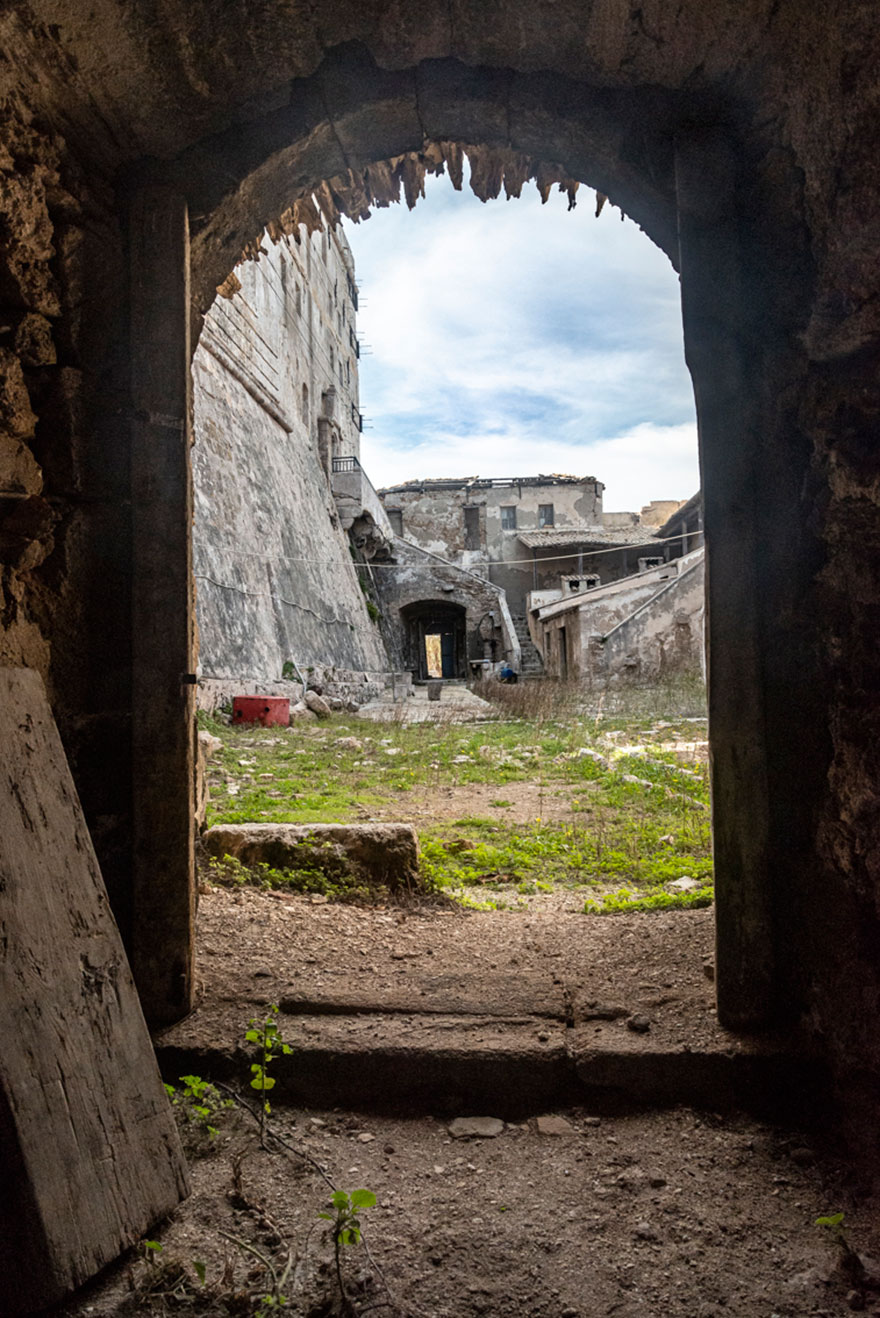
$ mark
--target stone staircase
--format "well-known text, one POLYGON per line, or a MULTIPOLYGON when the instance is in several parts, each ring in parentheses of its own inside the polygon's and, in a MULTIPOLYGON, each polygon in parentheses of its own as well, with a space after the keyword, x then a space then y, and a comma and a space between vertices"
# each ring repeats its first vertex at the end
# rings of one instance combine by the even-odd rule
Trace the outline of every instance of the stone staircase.
POLYGON ((542 677, 544 671, 543 661, 531 638, 526 617, 522 615, 513 615, 512 619, 515 631, 521 647, 521 677, 526 678, 542 677))

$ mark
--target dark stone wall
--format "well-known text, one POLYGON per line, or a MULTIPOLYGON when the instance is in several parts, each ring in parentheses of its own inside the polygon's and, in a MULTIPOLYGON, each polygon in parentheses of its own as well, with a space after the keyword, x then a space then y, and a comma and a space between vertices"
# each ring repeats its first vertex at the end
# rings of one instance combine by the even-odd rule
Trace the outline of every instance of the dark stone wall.
POLYGON ((126 401, 125 325, 126 269, 114 190, 100 173, 91 173, 68 149, 64 141, 12 97, 5 103, 0 151, 0 487, 0 663, 37 668, 46 684, 118 917, 124 927, 128 912, 126 878, 130 841, 130 632, 129 479, 124 420, 126 401))

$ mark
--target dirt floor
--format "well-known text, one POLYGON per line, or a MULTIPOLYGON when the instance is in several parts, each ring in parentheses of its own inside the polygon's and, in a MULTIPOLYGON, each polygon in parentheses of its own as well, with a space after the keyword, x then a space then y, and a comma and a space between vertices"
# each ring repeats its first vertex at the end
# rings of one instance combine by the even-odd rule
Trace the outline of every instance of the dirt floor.
MULTIPOLYGON (((198 913, 198 1003, 190 1017, 155 1038, 163 1074, 176 1088, 176 1109, 191 1162, 192 1195, 166 1223, 63 1311, 65 1318, 194 1313, 230 1318, 372 1314, 404 1318, 832 1318, 858 1310, 880 1317, 880 1202, 867 1175, 840 1161, 830 1133, 834 1110, 807 1104, 816 1079, 768 1041, 742 1040, 719 1029, 714 1010, 712 909, 587 916, 583 889, 555 883, 538 892, 496 885, 508 909, 466 910, 445 897, 395 906, 347 906, 289 890, 216 886, 206 868, 198 913), (245 1031, 268 1019, 292 1051, 274 1058, 268 1148, 260 1147, 251 1069, 259 1053, 245 1031), (377 1203, 361 1210, 365 1241, 342 1247, 337 1271, 328 1212, 333 1190, 369 1189, 377 1203), (187 1101, 181 1076, 215 1080, 221 1089, 187 1101), (255 1110, 218 1107, 234 1092, 255 1110), (463 1134, 459 1120, 476 1117, 480 1133, 463 1134), (843 1213, 837 1227, 816 1225, 816 1218, 843 1213)), ((452 832, 477 816, 518 825, 576 821, 602 786, 540 775, 455 783, 451 766, 433 782, 350 807, 352 820, 404 820, 421 830, 445 824, 452 832)), ((332 730, 242 742, 214 772, 214 783, 267 782, 283 808, 338 772, 339 753, 362 753, 332 730), (256 760, 258 746, 306 750, 329 736, 329 752, 291 782, 256 760)), ((704 726, 695 718, 660 749, 695 769, 705 758, 704 726)), ((602 755, 627 741, 625 732, 610 732, 602 755)), ((379 740, 378 762, 404 753, 379 740)))
MULTIPOLYGON (((870 1200, 854 1201, 835 1168, 817 1164, 804 1139, 739 1118, 681 1109, 608 1120, 580 1108, 556 1115, 549 1127, 564 1133, 542 1134, 543 1119, 507 1125, 495 1138, 453 1138, 447 1121, 428 1118, 405 1121, 346 1112, 279 1109, 272 1118, 279 1133, 326 1171, 337 1187, 370 1187, 379 1202, 362 1213, 366 1243, 344 1250, 342 1277, 356 1313, 406 1314, 418 1318, 611 1318, 797 1318, 844 1315, 859 1307, 877 1315, 879 1297, 842 1274, 830 1232, 813 1224, 819 1214, 846 1209, 851 1241, 861 1249, 878 1244, 870 1200)), ((192 1196, 170 1221, 150 1234, 163 1249, 145 1262, 136 1254, 64 1311, 68 1318, 105 1318, 124 1313, 268 1314, 272 1285, 266 1259, 280 1272, 291 1250, 296 1263, 282 1290, 290 1314, 340 1313, 331 1245, 318 1214, 329 1203, 329 1186, 311 1163, 287 1151, 263 1152, 245 1116, 221 1126, 211 1154, 192 1160, 192 1196), (205 1286, 199 1284, 195 1265, 204 1266, 205 1286)))
POLYGON ((836 1165, 823 1138, 728 1110, 724 1095, 700 1110, 683 1106, 611 1114, 601 1102, 528 1104, 517 1113, 517 1064, 600 1033, 606 1048, 626 1057, 631 1046, 686 1056, 721 1055, 733 1040, 719 1032, 712 1013, 711 910, 599 918, 564 911, 545 898, 521 912, 461 912, 441 908, 373 909, 333 905, 313 898, 246 889, 202 893, 199 916, 201 1002, 191 1018, 158 1038, 159 1058, 196 1055, 206 1075, 221 1075, 250 1099, 246 1025, 281 1000, 280 1028, 294 1055, 277 1061, 279 1097, 269 1123, 290 1145, 261 1151, 254 1120, 237 1110, 219 1114, 214 1140, 187 1123, 193 1194, 169 1222, 150 1233, 160 1249, 134 1255, 62 1312, 69 1318, 136 1313, 276 1314, 270 1264, 281 1274, 290 1250, 295 1264, 279 1292, 287 1298, 280 1311, 304 1315, 341 1313, 332 1244, 319 1212, 327 1208, 331 1187, 372 1190, 378 1202, 361 1213, 366 1241, 342 1250, 342 1277, 355 1313, 412 1315, 416 1318, 601 1318, 722 1318, 797 1318, 880 1310, 880 1294, 840 1272, 832 1230, 814 1224, 819 1215, 845 1212, 845 1234, 866 1257, 880 1250, 875 1200, 836 1165), (437 1080, 434 1102, 422 1092, 410 1117, 394 1111, 393 1086, 414 1055, 430 1061, 434 1029, 455 1040, 458 1051, 491 1051, 515 1037, 503 1084, 483 1092, 477 1108, 437 1080), (303 1066, 329 1036, 341 1052, 348 1045, 370 1091, 372 1054, 381 1059, 387 1102, 347 1103, 347 1110, 287 1105, 283 1062, 303 1066), (455 1138, 454 1118, 495 1117, 493 1136, 455 1138), (647 1020, 645 1035, 629 1023, 647 1020))
POLYGON ((201 896, 199 912, 200 1006, 183 1028, 165 1032, 162 1039, 201 1030, 206 1038, 233 1037, 250 1010, 296 995, 315 1002, 327 997, 380 1005, 403 996, 415 1012, 427 1002, 454 996, 463 1012, 469 1004, 497 1005, 496 1016, 552 1016, 545 999, 556 992, 560 1022, 565 1022, 566 1002, 592 1003, 621 1010, 610 1022, 619 1033, 628 1014, 648 1013, 654 1038, 670 1037, 695 1048, 715 1034, 712 970, 713 915, 711 910, 599 918, 567 910, 565 893, 542 893, 524 899, 520 911, 468 911, 448 905, 388 907, 347 906, 277 890, 215 888, 201 896))

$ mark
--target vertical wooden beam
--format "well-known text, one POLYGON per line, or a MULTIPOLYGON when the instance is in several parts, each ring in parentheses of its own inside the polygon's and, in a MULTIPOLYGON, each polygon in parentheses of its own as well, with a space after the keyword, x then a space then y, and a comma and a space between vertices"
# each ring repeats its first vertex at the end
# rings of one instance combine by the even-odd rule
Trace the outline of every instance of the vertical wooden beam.
POLYGON ((676 143, 676 176, 685 354, 694 382, 698 422, 705 525, 709 725, 711 754, 716 904, 716 981, 719 1020, 730 1028, 757 1028, 769 1024, 774 1014, 775 964, 771 865, 769 851, 770 812, 760 580, 761 524, 758 512, 764 436, 760 404, 760 294, 748 276, 738 205, 740 193, 737 153, 722 135, 711 131, 688 134, 676 143))
POLYGON ((165 185, 148 183, 132 193, 129 208, 131 331, 133 589, 132 719, 134 808, 132 965, 145 1012, 153 1023, 168 1023, 186 1013, 192 1004, 194 909, 194 687, 191 682, 195 661, 191 534, 193 509, 191 464, 192 420, 189 321, 190 288, 188 215, 185 199, 165 185))

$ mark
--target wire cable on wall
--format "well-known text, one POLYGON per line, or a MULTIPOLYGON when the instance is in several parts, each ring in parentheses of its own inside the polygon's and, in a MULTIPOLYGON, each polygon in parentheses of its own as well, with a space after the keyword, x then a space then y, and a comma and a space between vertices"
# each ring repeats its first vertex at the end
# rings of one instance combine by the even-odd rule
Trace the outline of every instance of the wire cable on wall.
MULTIPOLYGON (((629 550, 646 550, 654 546, 690 539, 703 532, 690 531, 679 535, 599 548, 586 548, 571 554, 552 554, 538 560, 539 564, 580 559, 588 559, 629 550)), ((228 554, 241 559, 255 558, 262 562, 288 562, 294 564, 311 564, 326 567, 339 567, 354 561, 349 559, 331 559, 275 554, 266 555, 251 551, 228 549, 228 554)), ((535 561, 533 557, 519 559, 486 560, 465 566, 451 561, 443 561, 442 565, 467 570, 482 566, 492 566, 505 567, 521 565, 532 566, 535 561)), ((372 561, 356 565, 374 570, 382 568, 395 569, 403 567, 407 569, 423 567, 433 571, 437 570, 437 558, 428 563, 401 563, 372 561)), ((403 541, 408 545, 412 542, 403 541)))

